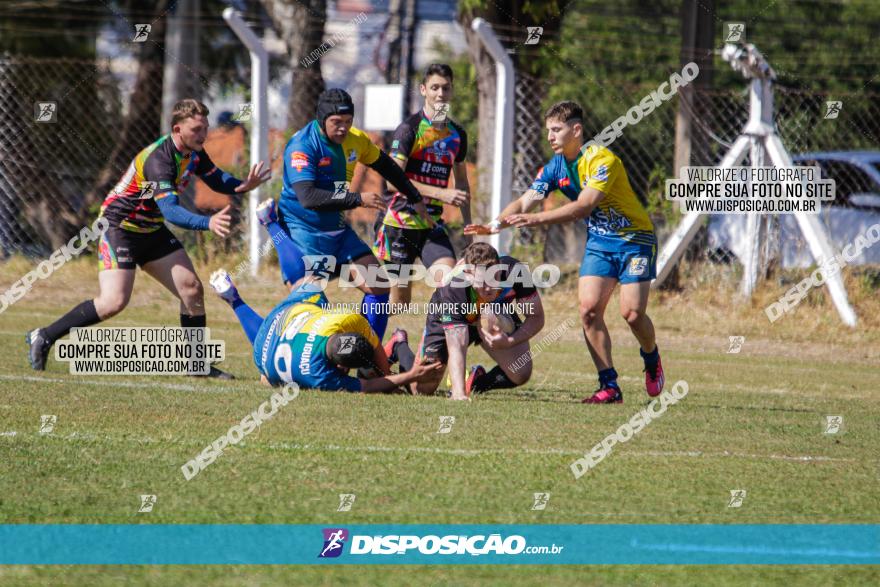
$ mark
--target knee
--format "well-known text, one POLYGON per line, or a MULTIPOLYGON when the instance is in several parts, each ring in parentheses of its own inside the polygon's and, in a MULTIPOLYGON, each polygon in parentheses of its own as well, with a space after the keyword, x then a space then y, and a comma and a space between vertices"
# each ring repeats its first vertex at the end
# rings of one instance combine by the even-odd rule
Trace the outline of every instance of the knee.
POLYGON ((440 381, 430 380, 432 381, 417 381, 410 385, 415 395, 434 395, 438 389, 440 381))
POLYGON ((598 304, 589 301, 579 303, 579 311, 582 323, 586 327, 590 327, 602 321, 602 316, 598 304))
POLYGON ((123 292, 113 292, 111 293, 102 293, 100 297, 95 300, 96 310, 100 318, 107 319, 116 315, 122 311, 127 305, 130 299, 130 294, 123 292))
POLYGON ((506 374, 509 380, 516 385, 519 386, 524 384, 530 380, 532 372, 532 365, 530 361, 514 371, 512 370, 506 374))
POLYGON ((178 294, 186 306, 200 306, 203 304, 204 290, 201 282, 197 277, 193 276, 178 284, 178 294))
POLYGON ((629 308, 627 309, 622 309, 621 314, 623 318, 630 326, 634 326, 638 324, 643 318, 645 316, 645 312, 635 308, 629 308))

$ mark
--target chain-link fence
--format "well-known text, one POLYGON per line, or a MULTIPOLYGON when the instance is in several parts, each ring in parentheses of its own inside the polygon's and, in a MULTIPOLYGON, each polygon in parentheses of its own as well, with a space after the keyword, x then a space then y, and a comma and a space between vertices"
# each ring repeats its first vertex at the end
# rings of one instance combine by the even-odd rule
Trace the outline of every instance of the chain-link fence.
MULTIPOLYGON (((866 91, 829 93, 787 87, 783 78, 774 88, 775 118, 778 134, 798 165, 819 165, 825 177, 836 180, 836 200, 823 208, 823 221, 837 243, 851 242, 853 234, 842 226, 861 217, 859 225, 880 220, 880 153, 849 153, 880 150, 880 95, 866 91)), ((692 104, 676 97, 645 116, 637 125, 627 127, 610 147, 623 161, 633 188, 649 210, 661 239, 674 229, 681 215, 663 198, 665 179, 674 177, 676 118, 680 107, 691 119, 690 166, 718 165, 745 126, 749 116, 748 80, 743 80, 741 89, 714 90, 701 88, 694 91, 692 104)), ((522 193, 551 154, 544 139, 535 142, 534 133, 543 133, 543 117, 536 105, 545 94, 527 74, 516 81, 515 147, 514 194, 522 193)), ((576 263, 587 232, 581 222, 536 231, 519 233, 518 245, 526 251, 550 261, 576 263)), ((722 219, 714 216, 694 241, 688 257, 726 264, 734 259, 745 216, 722 219)), ((789 250, 780 261, 785 265, 805 265, 810 261, 809 250, 793 222, 782 220, 782 228, 789 250)), ((620 117, 657 88, 655 84, 617 88, 620 117)), ((601 119, 589 108, 591 91, 585 90, 586 97, 574 97, 584 105, 588 138, 610 124, 611 120, 601 119)), ((558 205, 566 200, 557 194, 548 206, 558 205)), ((728 66, 717 55, 715 67, 728 66)), ((748 155, 742 165, 750 165, 748 155)))
MULTIPOLYGON (((0 245, 4 255, 16 252, 43 257, 57 248, 95 218, 106 195, 122 175, 135 155, 163 134, 160 122, 162 101, 161 64, 150 71, 139 71, 136 60, 104 61, 4 56, 0 58, 0 245), (143 104, 150 110, 143 117, 143 104)), ((200 76, 205 101, 232 89, 241 91, 235 84, 238 72, 212 72, 210 76, 200 76)), ((182 194, 181 201, 187 207, 194 208, 196 191, 194 184, 182 194)), ((232 159, 241 160, 241 153, 235 153, 232 159)), ((242 152, 247 141, 239 140, 242 152)), ((233 165, 229 171, 241 172, 233 165)), ((196 238, 186 233, 185 239, 196 238)))
POLYGON ((1 57, 0 62, 0 138, 4 146, 0 152, 0 245, 5 253, 20 251, 33 254, 45 254, 46 249, 56 248, 86 223, 95 203, 86 197, 104 166, 115 139, 107 128, 121 117, 121 103, 115 78, 106 64, 65 59, 39 59, 23 57, 1 57))

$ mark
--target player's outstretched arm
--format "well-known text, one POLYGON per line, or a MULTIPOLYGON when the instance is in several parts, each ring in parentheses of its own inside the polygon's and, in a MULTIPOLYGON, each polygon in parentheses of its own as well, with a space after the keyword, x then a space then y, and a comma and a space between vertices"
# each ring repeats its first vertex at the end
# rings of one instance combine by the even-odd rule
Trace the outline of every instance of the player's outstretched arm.
POLYGON ((464 199, 461 203, 451 202, 447 202, 460 207, 464 226, 470 225, 472 222, 469 191, 470 192, 469 180, 467 175, 466 164, 462 161, 453 164, 453 174, 455 190, 464 195, 464 199))
POLYGON ((374 363, 382 374, 387 375, 391 375, 390 366, 384 349, 380 342, 374 349, 374 363))
POLYGON ((231 174, 217 167, 206 153, 202 151, 195 173, 213 190, 219 193, 230 195, 240 194, 254 189, 271 178, 271 170, 265 167, 264 162, 259 162, 251 167, 245 180, 238 179, 231 174))
POLYGON ((367 165, 381 175, 384 179, 392 184, 398 191, 406 196, 408 202, 413 205, 415 210, 428 226, 434 226, 435 224, 428 213, 419 191, 406 176, 403 170, 383 151, 379 151, 379 154, 375 161, 367 165))
POLYGON ((542 197, 537 191, 529 189, 523 195, 506 206, 501 212, 498 218, 487 224, 466 224, 464 231, 464 235, 489 235, 498 233, 503 229, 511 226, 506 219, 513 215, 525 213, 540 201, 542 197))
POLYGON ((372 194, 362 194, 354 192, 345 192, 335 193, 334 191, 321 189, 316 187, 313 180, 304 180, 293 183, 293 189, 301 205, 307 209, 321 211, 337 211, 351 209, 362 206, 368 205, 367 197, 372 194))
POLYGON ((440 363, 422 363, 417 359, 411 370, 403 373, 371 379, 359 379, 361 386, 361 391, 365 393, 372 393, 392 391, 403 385, 412 383, 425 376, 442 369, 443 365, 440 363))
POLYGON ((252 166, 246 179, 237 186, 234 190, 237 193, 243 193, 251 190, 266 182, 271 178, 271 169, 267 168, 264 169, 264 162, 259 162, 252 166))
POLYGON ((176 191, 169 191, 164 194, 155 196, 156 202, 165 219, 175 225, 190 230, 209 230, 211 217, 203 215, 196 214, 188 210, 181 205, 176 191))
POLYGON ((581 191, 577 200, 568 203, 555 209, 533 214, 520 213, 511 215, 504 219, 508 224, 519 228, 539 225, 564 223, 584 218, 590 215, 595 207, 605 195, 605 193, 593 187, 586 187, 581 191))
MULTIPOLYGON (((422 196, 432 198, 454 206, 462 208, 462 214, 466 219, 465 223, 469 225, 470 221, 469 200, 470 196, 466 173, 458 168, 464 169, 464 163, 456 163, 452 165, 455 179, 455 188, 442 188, 424 183, 411 179, 409 180, 422 196), (467 216, 465 216, 465 208, 467 208, 467 216), (460 179, 460 174, 464 179, 460 179)), ((399 153, 391 159, 401 170, 405 170, 408 158, 399 153)))

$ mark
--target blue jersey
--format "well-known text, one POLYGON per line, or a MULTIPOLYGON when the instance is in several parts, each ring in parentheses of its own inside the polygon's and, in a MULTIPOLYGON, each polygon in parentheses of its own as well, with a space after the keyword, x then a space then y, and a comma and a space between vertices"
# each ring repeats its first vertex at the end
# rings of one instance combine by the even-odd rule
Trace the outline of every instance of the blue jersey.
POLYGON ((575 201, 584 187, 593 187, 606 194, 585 221, 588 227, 588 249, 617 252, 635 247, 656 245, 653 225, 647 213, 632 189, 622 162, 608 148, 592 145, 586 148, 574 161, 567 161, 563 154, 556 155, 540 170, 530 188, 544 198, 554 191, 559 190, 570 200, 575 201))
POLYGON ((326 297, 320 292, 309 294, 304 292, 295 299, 286 301, 275 308, 265 319, 254 341, 254 360, 260 372, 273 384, 296 382, 300 387, 327 390, 361 391, 361 385, 359 380, 342 372, 326 355, 327 342, 332 335, 340 333, 355 333, 364 336, 375 349, 380 342, 366 320, 358 314, 326 312, 322 306, 328 303, 326 297))
POLYGON ((284 154, 283 185, 279 207, 286 224, 313 231, 328 232, 344 229, 346 225, 344 211, 321 211, 305 209, 300 203, 293 187, 295 183, 302 181, 313 181, 316 188, 337 193, 347 191, 358 161, 367 165, 374 163, 380 155, 380 151, 363 131, 352 127, 341 145, 330 141, 322 132, 317 120, 313 120, 294 135, 287 143, 284 154))

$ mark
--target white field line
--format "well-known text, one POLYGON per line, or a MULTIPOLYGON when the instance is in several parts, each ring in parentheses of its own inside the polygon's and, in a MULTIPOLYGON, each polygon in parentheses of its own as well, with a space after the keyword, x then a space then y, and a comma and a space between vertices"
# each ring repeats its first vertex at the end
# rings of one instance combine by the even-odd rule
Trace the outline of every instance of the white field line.
POLYGON ((37 382, 42 383, 60 383, 93 385, 98 386, 135 388, 138 389, 152 389, 157 388, 180 391, 190 391, 194 392, 203 391, 207 391, 211 392, 222 391, 221 389, 201 388, 183 384, 153 383, 149 384, 107 380, 103 381, 99 381, 87 379, 65 379, 49 377, 28 376, 16 375, 0 375, 0 380, 37 382))
MULTIPOLYGON (((263 445, 256 445, 274 450, 326 452, 370 452, 387 453, 392 452, 452 455, 457 456, 477 456, 503 454, 568 455, 582 455, 583 451, 556 448, 542 449, 461 449, 433 447, 344 446, 331 444, 327 445, 305 444, 282 442, 273 442, 263 445)), ((664 457, 709 458, 739 458, 763 460, 780 460, 794 462, 858 462, 858 459, 817 456, 797 456, 770 454, 739 453, 728 451, 715 452, 695 451, 620 451, 619 456, 645 457, 649 458, 664 457)), ((106 435, 75 432, 64 436, 49 434, 45 435, 33 434, 27 435, 40 438, 56 438, 64 440, 101 440, 113 442, 132 442, 140 444, 152 444, 163 443, 195 445, 200 443, 196 441, 181 443, 170 440, 161 440, 150 437, 128 437, 122 438, 106 435)))

